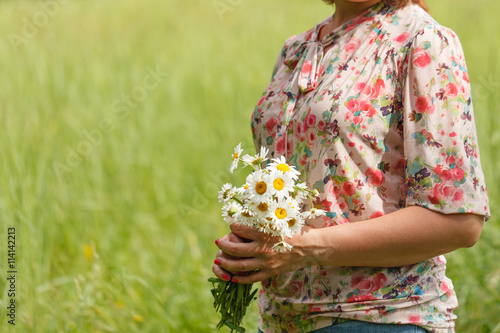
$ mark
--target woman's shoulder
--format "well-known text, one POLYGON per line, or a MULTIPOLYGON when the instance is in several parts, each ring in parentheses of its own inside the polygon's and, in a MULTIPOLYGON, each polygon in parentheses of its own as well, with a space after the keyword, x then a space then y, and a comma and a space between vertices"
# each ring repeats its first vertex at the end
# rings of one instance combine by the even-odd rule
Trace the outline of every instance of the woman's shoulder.
POLYGON ((391 44, 397 48, 400 48, 400 52, 404 52, 405 49, 411 49, 415 44, 427 41, 434 45, 448 46, 450 43, 459 44, 457 35, 453 30, 439 23, 428 13, 418 5, 413 4, 394 11, 392 15, 388 15, 384 23, 387 37, 391 40, 391 44), (439 41, 439 43, 432 43, 434 41, 439 41))

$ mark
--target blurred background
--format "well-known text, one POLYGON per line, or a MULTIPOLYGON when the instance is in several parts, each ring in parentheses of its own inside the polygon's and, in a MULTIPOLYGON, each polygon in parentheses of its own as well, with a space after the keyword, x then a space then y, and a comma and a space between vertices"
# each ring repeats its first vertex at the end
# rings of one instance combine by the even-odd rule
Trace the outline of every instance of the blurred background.
MULTIPOLYGON (((217 190, 229 177, 230 154, 238 141, 253 151, 249 120, 253 107, 269 81, 274 61, 286 37, 308 29, 334 12, 320 0, 209 0, 54 0, 50 1, 4 0, 0 1, 0 117, 1 121, 0 146, 0 308, 0 331, 33 332, 214 332, 217 322, 208 281, 216 249, 213 241, 227 232, 228 226, 221 220, 217 190), (8 325, 7 241, 8 227, 16 228, 16 326, 8 325)), ((500 19, 500 2, 493 0, 428 0, 433 16, 442 24, 453 28, 461 39, 470 71, 483 168, 486 174, 493 218, 485 225, 482 237, 477 246, 450 254, 448 274, 454 281, 460 302, 457 332, 500 332, 500 210, 500 186, 496 176, 500 153, 500 19)), ((256 331, 257 310, 254 303, 246 319, 248 332, 256 331)))

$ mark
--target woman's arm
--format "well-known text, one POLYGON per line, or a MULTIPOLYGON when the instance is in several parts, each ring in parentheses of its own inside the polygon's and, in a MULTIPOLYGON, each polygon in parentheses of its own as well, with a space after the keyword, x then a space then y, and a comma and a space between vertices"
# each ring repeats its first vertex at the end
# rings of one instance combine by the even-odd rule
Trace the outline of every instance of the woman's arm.
POLYGON ((220 278, 233 271, 235 281, 242 283, 252 283, 263 280, 277 274, 294 270, 310 265, 390 267, 414 264, 460 248, 473 246, 479 238, 481 233, 484 217, 480 215, 468 214, 451 214, 447 215, 417 206, 411 206, 375 219, 319 229, 304 228, 302 233, 287 240, 293 247, 291 251, 283 253, 274 252, 270 249, 278 240, 247 226, 236 224, 231 225, 232 233, 243 238, 250 239, 249 243, 239 243, 231 241, 228 236, 217 241, 219 250, 213 271, 220 278), (248 271, 257 271, 248 275, 235 273, 248 271))

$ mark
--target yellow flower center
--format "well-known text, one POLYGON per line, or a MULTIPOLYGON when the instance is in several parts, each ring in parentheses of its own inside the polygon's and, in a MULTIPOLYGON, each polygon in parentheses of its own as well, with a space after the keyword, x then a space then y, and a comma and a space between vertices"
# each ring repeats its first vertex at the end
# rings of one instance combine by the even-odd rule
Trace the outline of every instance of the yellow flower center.
POLYGON ((267 190, 267 185, 264 181, 260 181, 256 184, 255 188, 256 192, 260 195, 264 194, 267 190))
POLYGON ((260 203, 257 207, 260 211, 265 212, 268 210, 268 204, 264 202, 260 203))
POLYGON ((275 214, 278 219, 283 219, 287 217, 287 213, 285 209, 281 208, 277 208, 279 209, 276 209, 275 214))
POLYGON ((273 181, 273 185, 276 190, 280 191, 284 188, 285 184, 285 183, 282 178, 277 178, 273 181))
POLYGON ((241 215, 248 218, 253 217, 253 216, 250 212, 245 210, 246 211, 242 211, 241 215))
POLYGON ((239 153, 234 153, 233 156, 233 161, 237 159, 239 155, 239 153))
POLYGON ((277 167, 277 169, 283 172, 284 173, 288 172, 290 170, 288 165, 286 164, 282 164, 284 163, 280 164, 277 167))
POLYGON ((288 220, 288 226, 291 228, 295 225, 296 221, 296 219, 295 219, 291 218, 293 219, 288 220))

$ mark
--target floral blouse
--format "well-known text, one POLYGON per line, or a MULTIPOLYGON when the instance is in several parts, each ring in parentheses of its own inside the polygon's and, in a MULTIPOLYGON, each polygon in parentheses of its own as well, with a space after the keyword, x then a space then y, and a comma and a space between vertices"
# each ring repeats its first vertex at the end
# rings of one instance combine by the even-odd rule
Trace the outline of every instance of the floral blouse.
MULTIPOLYGON (((398 10, 380 3, 318 41, 319 29, 332 19, 327 18, 312 29, 287 40, 276 63, 271 82, 260 99, 252 116, 252 130, 256 147, 267 146, 274 156, 285 155, 288 162, 296 166, 309 186, 320 191, 320 199, 313 204, 328 211, 327 217, 309 223, 311 227, 322 228, 376 218, 411 205, 417 205, 446 214, 455 213, 473 213, 489 217, 488 199, 481 167, 471 99, 471 90, 462 48, 454 32, 438 24, 419 6, 411 4, 398 10)), ((445 276, 446 262, 442 255, 414 265, 390 268, 310 266, 263 281, 259 297, 260 329, 265 332, 307 332, 329 326, 338 319, 353 319, 377 323, 398 323, 419 325, 432 332, 454 332, 454 310, 458 305, 452 282, 445 276)))

